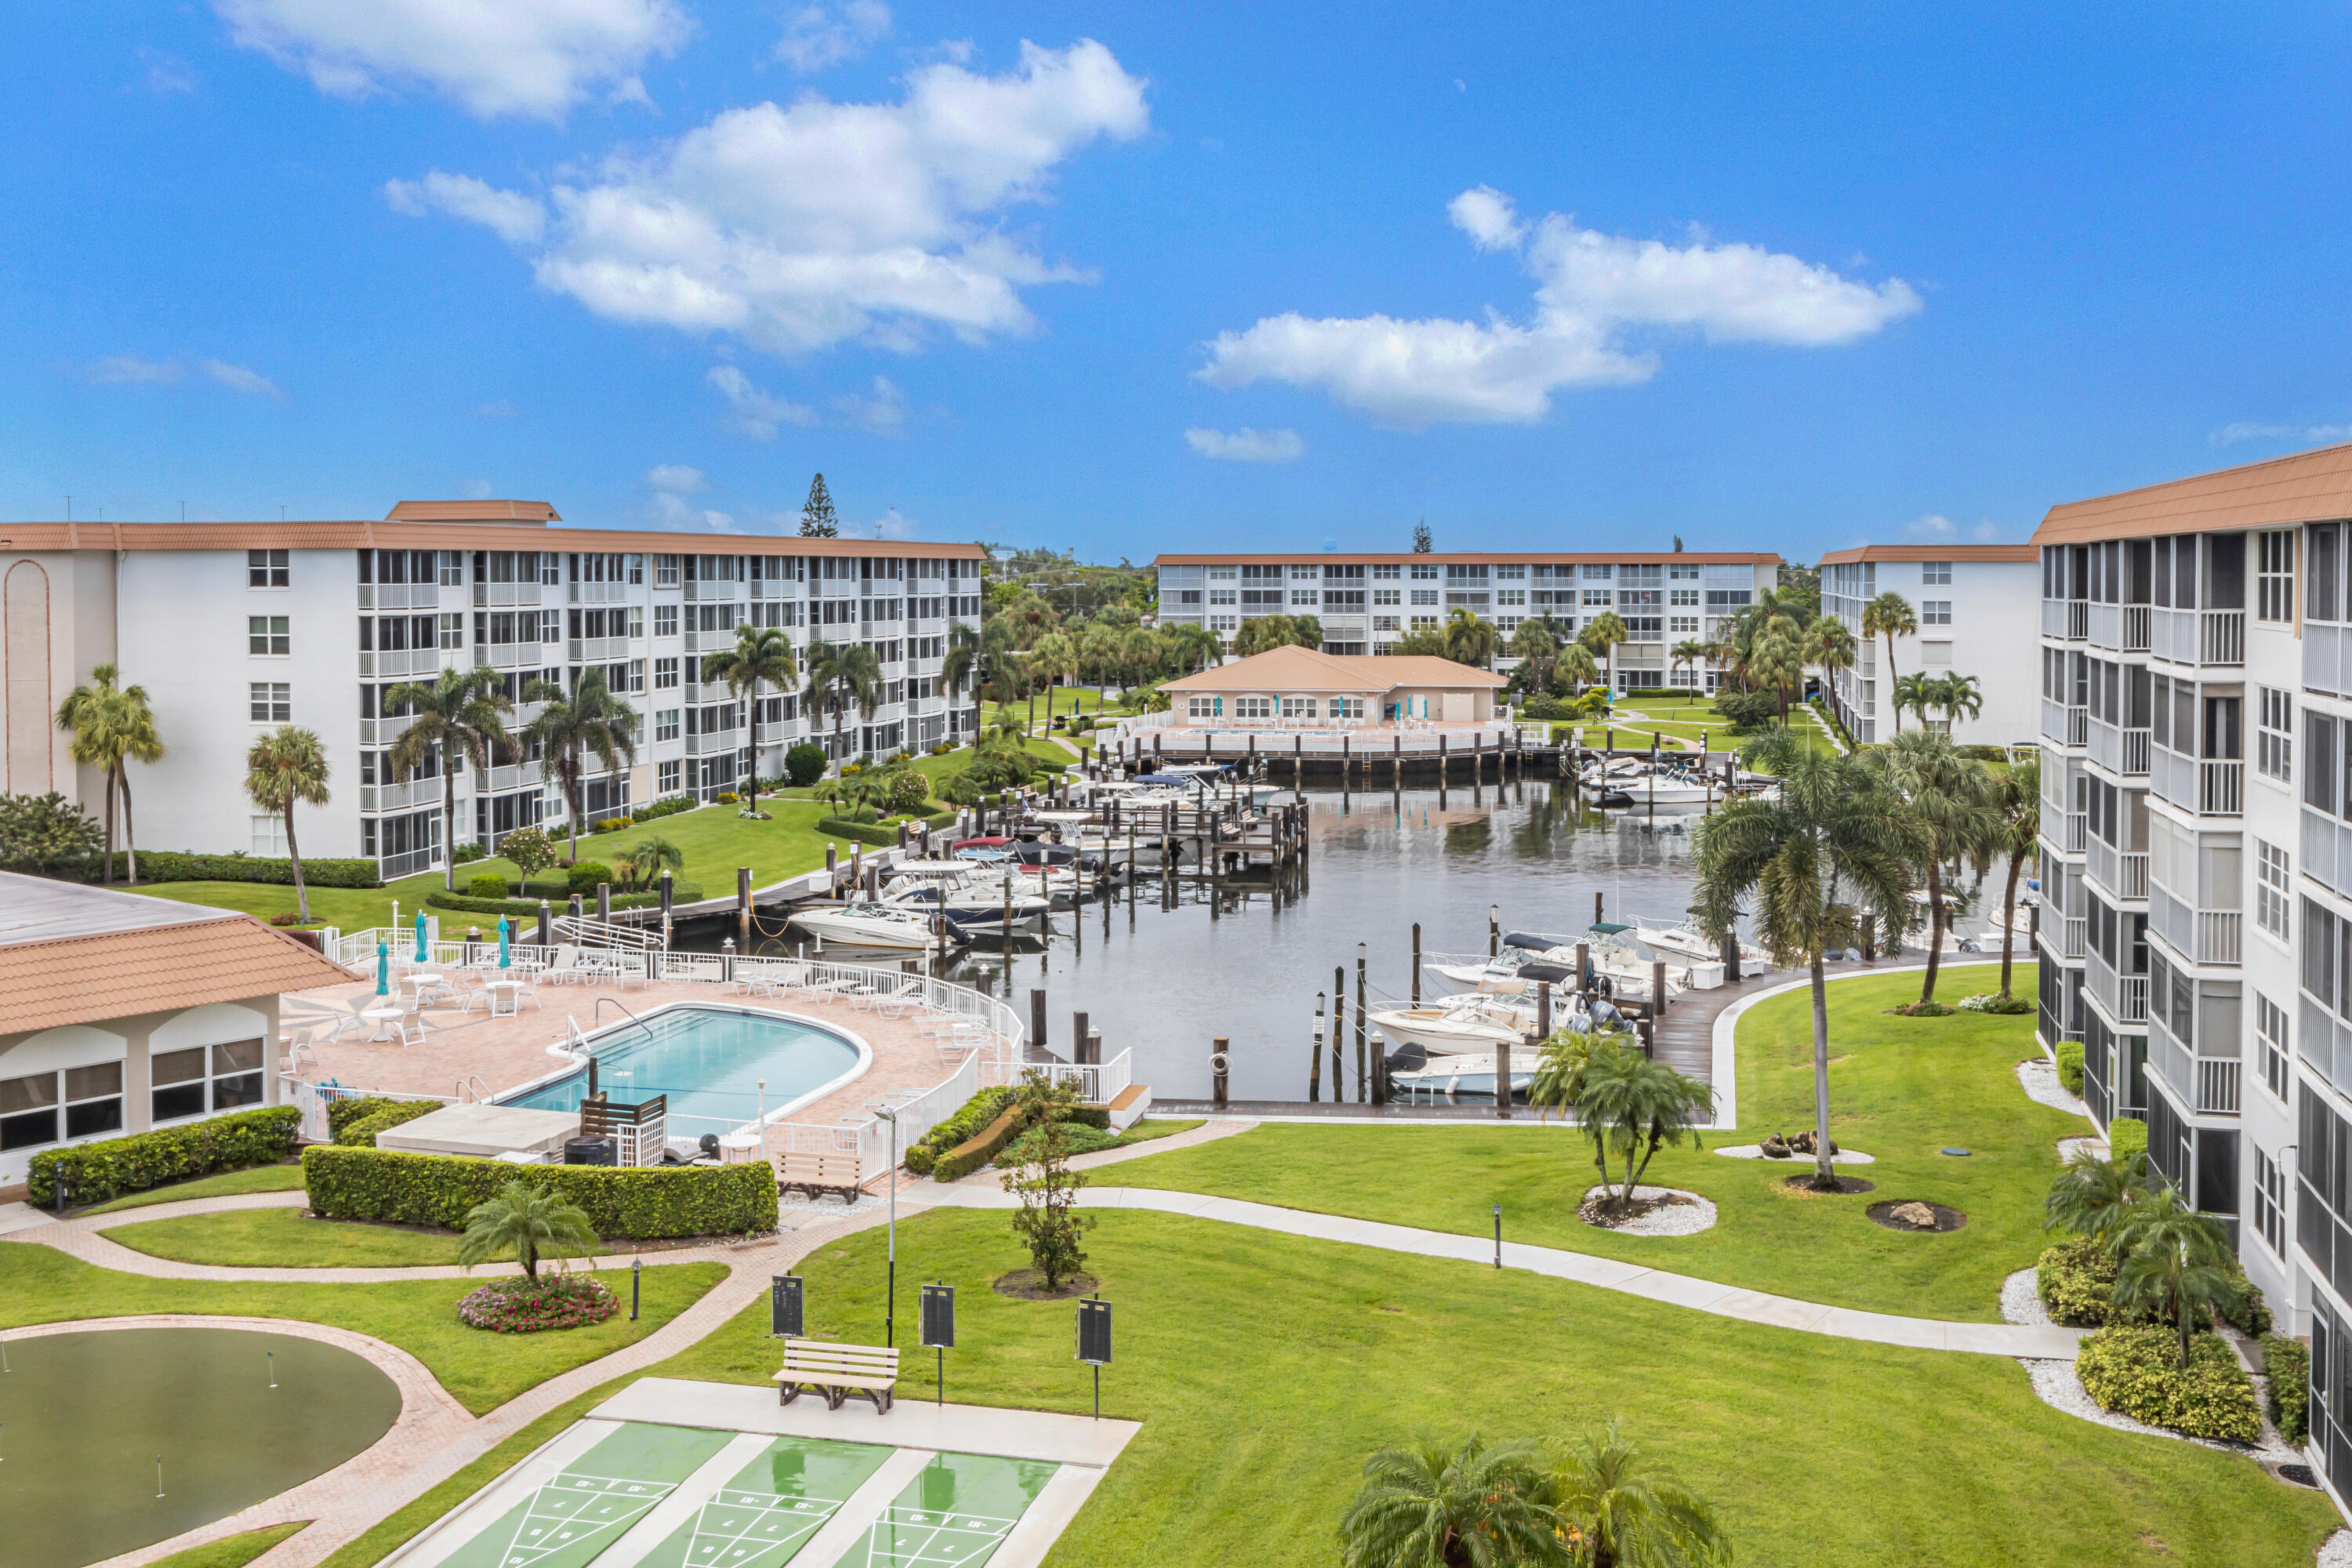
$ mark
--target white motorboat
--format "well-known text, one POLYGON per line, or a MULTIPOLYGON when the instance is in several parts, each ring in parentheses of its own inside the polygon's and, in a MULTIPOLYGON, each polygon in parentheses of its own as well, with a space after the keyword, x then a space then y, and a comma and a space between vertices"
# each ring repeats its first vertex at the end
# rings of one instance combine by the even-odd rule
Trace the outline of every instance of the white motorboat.
POLYGON ((1492 1051, 1498 1044, 1520 1045, 1533 1027, 1532 1013, 1523 1013, 1515 998, 1473 993, 1442 999, 1433 1005, 1370 1009, 1367 1018, 1393 1045, 1417 1045, 1433 1057, 1492 1051))
POLYGON ((971 861, 950 859, 903 862, 892 868, 892 876, 882 895, 883 905, 927 913, 938 908, 958 927, 966 931, 1002 931, 1007 929, 1008 910, 1011 929, 1034 928, 1050 913, 1050 900, 1041 892, 1024 889, 1022 879, 980 870, 971 861))
POLYGON ((1226 764, 1204 763, 1162 763, 1156 770, 1157 775, 1191 777, 1204 795, 1221 800, 1238 797, 1252 805, 1264 805, 1286 792, 1286 786, 1235 779, 1226 764))
POLYGON ((1477 991, 1497 984, 1518 982, 1522 966, 1531 963, 1553 965, 1572 973, 1575 959, 1573 943, 1561 948, 1539 950, 1507 945, 1494 957, 1474 954, 1433 954, 1424 961, 1424 971, 1445 981, 1457 989, 1477 991))
POLYGON ((999 878, 1009 871, 1013 879, 1015 897, 1034 896, 1048 898, 1055 907, 1067 907, 1076 902, 1082 889, 1077 869, 1070 866, 1023 866, 1006 850, 991 847, 976 847, 957 851, 956 858, 976 868, 989 885, 995 886, 999 878))
POLYGON ((1612 783, 1602 794, 1601 805, 1609 808, 1639 810, 1653 805, 1659 807, 1705 805, 1718 797, 1719 791, 1707 784, 1653 774, 1622 783, 1612 783))
MULTIPOLYGON (((1675 955, 1703 963, 1721 962, 1721 953, 1717 944, 1712 943, 1685 922, 1669 925, 1635 915, 1632 934, 1654 952, 1675 955)), ((1773 967, 1767 952, 1755 945, 1743 942, 1738 947, 1743 973, 1763 973, 1773 967)))
POLYGON ((857 900, 835 906, 819 905, 803 906, 793 911, 793 921, 822 941, 855 946, 919 951, 929 949, 940 942, 931 913, 908 907, 866 900, 857 900))

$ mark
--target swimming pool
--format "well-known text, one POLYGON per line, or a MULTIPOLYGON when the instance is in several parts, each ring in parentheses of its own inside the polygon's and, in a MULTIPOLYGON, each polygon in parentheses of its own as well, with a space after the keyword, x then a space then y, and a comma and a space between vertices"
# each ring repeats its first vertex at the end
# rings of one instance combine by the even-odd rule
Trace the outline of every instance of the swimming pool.
MULTIPOLYGON (((589 1042, 598 1068, 599 1088, 614 1101, 635 1104, 663 1094, 673 1136, 697 1136, 750 1123, 760 1114, 763 1079, 765 1110, 772 1117, 856 1074, 866 1055, 856 1043, 833 1031, 766 1013, 689 1005, 668 1008, 606 1031, 589 1042)), ((541 1110, 577 1110, 588 1089, 585 1068, 501 1100, 499 1103, 541 1110)))

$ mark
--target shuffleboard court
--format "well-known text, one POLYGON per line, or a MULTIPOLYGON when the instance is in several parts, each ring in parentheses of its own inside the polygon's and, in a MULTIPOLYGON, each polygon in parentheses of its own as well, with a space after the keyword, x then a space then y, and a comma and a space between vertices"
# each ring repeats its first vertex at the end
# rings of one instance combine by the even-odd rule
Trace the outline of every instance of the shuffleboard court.
POLYGON ((583 1568, 733 1438, 732 1433, 629 1422, 567 1465, 563 1471, 536 1489, 526 1500, 488 1526, 446 1558, 444 1568, 583 1568))
POLYGON ((894 1451, 886 1447, 786 1436, 778 1438, 701 1505, 693 1521, 671 1534, 643 1559, 639 1568, 776 1568, 791 1560, 894 1451))
POLYGON ((868 1530, 864 1540, 853 1544, 839 1560, 839 1568, 976 1568, 986 1562, 1060 1467, 1041 1461, 944 1453, 935 1456, 868 1530))

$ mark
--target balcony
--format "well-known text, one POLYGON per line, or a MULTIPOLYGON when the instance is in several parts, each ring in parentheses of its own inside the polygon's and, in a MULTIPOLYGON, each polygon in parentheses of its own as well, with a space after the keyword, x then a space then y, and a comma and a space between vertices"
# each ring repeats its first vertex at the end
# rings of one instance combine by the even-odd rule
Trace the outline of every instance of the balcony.
POLYGON ((2222 668, 2243 664, 2245 612, 2242 609, 2169 609, 2158 605, 2151 608, 2151 649, 2153 657, 2179 664, 2222 668))
POLYGON ((2087 825, 2087 814, 2083 812, 2068 812, 2061 814, 2061 834, 2058 846, 2063 853, 2080 855, 2085 852, 2088 840, 2087 825))
POLYGON ((568 601, 576 605, 614 604, 625 602, 629 596, 629 585, 622 583, 607 582, 574 582, 569 584, 568 601))
POLYGON ((2119 900, 2145 901, 2148 895, 2148 856, 2147 852, 2121 852, 2117 857, 2117 879, 2109 888, 2119 900))
POLYGON ((363 746, 389 745, 415 722, 415 714, 395 718, 361 719, 359 742, 363 746))
POLYGON ((2085 984, 2095 1001, 2119 1025, 2143 1025, 2147 1020, 2148 979, 2146 974, 2118 975, 2100 953, 2094 952, 2087 955, 2085 984))
POLYGON ((358 606, 362 609, 437 609, 440 590, 437 583, 426 584, 358 584, 358 606))
POLYGON ((2062 920, 2061 954, 2067 961, 2083 961, 2086 955, 2086 918, 2082 916, 2067 916, 2062 920))
POLYGON ((543 645, 536 640, 511 643, 474 645, 475 666, 501 670, 536 669, 541 666, 543 645))
POLYGON ((2085 705, 2062 703, 2045 697, 2042 700, 2042 733, 2045 738, 2060 745, 2081 748, 2087 744, 2088 730, 2088 710, 2085 705))
POLYGON ((2200 1058, 2196 1059, 2195 1109, 2199 1114, 2235 1115, 2239 1112, 2242 1069, 2241 1060, 2200 1058))
POLYGON ((2086 600, 2045 600, 2043 604, 2043 635, 2050 637, 2075 641, 2087 640, 2090 605, 2086 600))
POLYGON ((625 658, 629 655, 629 639, 625 637, 608 637, 600 638, 571 638, 568 642, 568 658, 576 663, 616 661, 625 658))
POLYGON ((2150 647, 2150 606, 2144 605, 2123 605, 2121 651, 2127 653, 2147 653, 2150 647))
POLYGON ((2196 938, 2193 957, 2200 964, 2237 965, 2242 963, 2242 910, 2199 910, 2196 915, 2196 938))
POLYGON ((443 800, 443 781, 436 776, 412 780, 399 784, 360 786, 360 808, 362 813, 373 813, 404 811, 429 805, 438 806, 443 800))
POLYGON ((495 767, 488 771, 478 794, 499 795, 528 787, 537 787, 542 781, 541 764, 534 762, 495 767))
POLYGON ((761 746, 782 744, 796 739, 793 732, 798 727, 798 721, 774 721, 761 723, 756 727, 757 743, 761 746))
POLYGON ((432 868, 439 862, 439 852, 436 847, 381 857, 381 875, 384 880, 389 881, 418 874, 432 868))
POLYGON ((2242 815, 2243 762, 2236 759, 2222 760, 2208 759, 2200 762, 2200 811, 2204 815, 2235 816, 2242 815))
POLYGON ((2094 646, 2106 650, 2120 651, 2121 605, 2093 602, 2088 606, 2088 641, 2094 646))
POLYGON ((692 756, 706 756, 739 751, 744 742, 740 731, 730 730, 721 731, 689 735, 685 738, 686 754, 692 756))
POLYGON ((436 647, 371 652, 362 651, 358 656, 360 676, 380 679, 402 678, 438 673, 441 651, 436 647))
POLYGON ((535 582, 493 582, 474 584, 473 603, 478 607, 534 606, 541 603, 541 585, 535 582))

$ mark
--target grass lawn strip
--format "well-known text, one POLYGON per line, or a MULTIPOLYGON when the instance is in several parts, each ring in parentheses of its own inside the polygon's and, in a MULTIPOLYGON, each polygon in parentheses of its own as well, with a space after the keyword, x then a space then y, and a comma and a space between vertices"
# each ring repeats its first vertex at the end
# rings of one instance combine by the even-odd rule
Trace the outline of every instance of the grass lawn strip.
POLYGON ((265 1193, 303 1190, 306 1183, 299 1162, 234 1171, 152 1188, 88 1209, 71 1211, 73 1217, 100 1215, 182 1201, 265 1193))
POLYGON ((161 1313, 287 1318, 329 1324, 385 1341, 417 1357, 452 1396, 478 1416, 551 1377, 627 1346, 662 1328, 726 1276, 725 1265, 703 1263, 647 1267, 644 1272, 641 1318, 632 1324, 625 1310, 598 1325, 560 1332, 502 1336, 467 1328, 457 1320, 455 1301, 473 1285, 467 1280, 443 1279, 359 1284, 229 1283, 155 1279, 95 1268, 43 1245, 0 1242, 0 1329, 33 1323, 161 1313))
MULTIPOLYGON (((2043 1405, 2014 1361, 1831 1340, 1705 1315, 1534 1277, 1135 1211, 1106 1211, 1087 1239, 1087 1265, 1119 1313, 1118 1362, 1104 1374, 1105 1414, 1144 1425, 1053 1552, 1057 1568, 1330 1563, 1334 1527, 1371 1449, 1427 1431, 1564 1437, 1614 1414, 1724 1510, 1745 1563, 1813 1568, 1911 1563, 2048 1566, 2305 1563, 2335 1521, 2325 1498, 2284 1488, 2242 1457, 2123 1435, 2043 1405)), ((959 1286, 959 1343, 947 1375, 958 1401, 1083 1413, 1091 1408, 1087 1370, 1071 1361, 1072 1304, 1015 1300, 987 1287, 1028 1259, 1001 1213, 934 1210, 898 1227, 900 1276, 959 1286)), ((883 1317, 885 1238, 875 1229, 831 1242, 802 1262, 813 1337, 876 1343, 883 1317)), ((766 1385, 777 1363, 763 1301, 647 1374, 766 1385)), ((929 1358, 913 1359, 899 1391, 909 1403, 929 1396, 929 1358)))
MULTIPOLYGON (((1820 1196, 1785 1184, 1802 1162, 1734 1161, 1693 1149, 1660 1151, 1643 1181, 1697 1193, 1717 1205, 1718 1224, 1697 1236, 1642 1238, 1583 1225, 1574 1212, 1593 1174, 1590 1147, 1573 1129, 1481 1124, 1360 1126, 1267 1124, 1234 1136, 1124 1163, 1116 1184, 1207 1194, 1470 1235, 1489 1236, 1499 1202, 1508 1239, 1622 1259, 1811 1302, 1916 1317, 1998 1322, 2000 1280, 2034 1262, 2047 1244, 2040 1205, 2057 1165, 2056 1140, 2084 1131, 2083 1120, 2027 1100, 2014 1078, 2014 1063, 2032 1053, 2032 1016, 1960 1015, 1937 1020, 1884 1017, 1882 1009, 1916 996, 1921 976, 1915 972, 1840 980, 1830 986, 1832 1131, 1840 1144, 1874 1154, 1878 1162, 1862 1172, 1878 1189, 1864 1197, 1820 1196), (1868 1222, 1864 1204, 1891 1199, 1940 1203, 1969 1216, 1965 1228, 1947 1235, 1903 1235, 1868 1222), (1972 1148, 1968 1159, 1941 1155, 1947 1144, 1972 1148)), ((1800 989, 1758 1003, 1738 1023, 1740 1130, 1705 1134, 1710 1147, 1811 1126, 1810 992, 1800 989)), ((1955 997, 1997 984, 1997 966, 1948 967, 1938 994, 1955 997)), ((2015 993, 2032 994, 2034 966, 2016 965, 2015 993)))
POLYGON ((293 1521, 237 1534, 180 1552, 156 1561, 149 1568, 239 1568, 306 1527, 309 1521, 293 1521))
POLYGON ((639 1568, 776 1568, 792 1558, 895 1452, 887 1446, 782 1436, 773 1442, 698 1508, 695 1520, 675 1531, 640 1561, 639 1568))
MULTIPOLYGON (((297 1207, 234 1210, 118 1226, 105 1231, 106 1237, 140 1253, 175 1261, 233 1268, 384 1268, 457 1266, 460 1237, 456 1232, 312 1218, 297 1207)), ((597 1254, 610 1255, 615 1248, 600 1245, 597 1254)))

